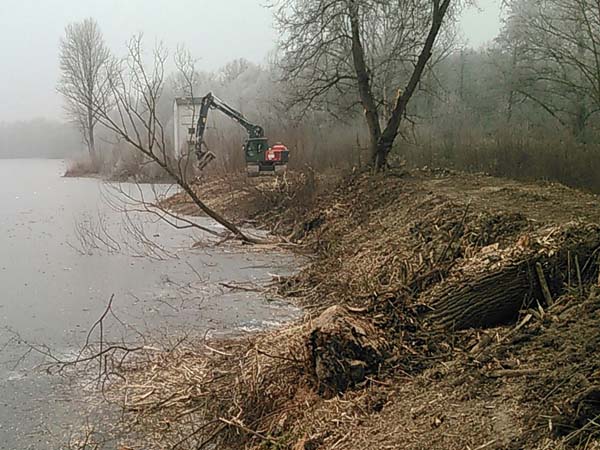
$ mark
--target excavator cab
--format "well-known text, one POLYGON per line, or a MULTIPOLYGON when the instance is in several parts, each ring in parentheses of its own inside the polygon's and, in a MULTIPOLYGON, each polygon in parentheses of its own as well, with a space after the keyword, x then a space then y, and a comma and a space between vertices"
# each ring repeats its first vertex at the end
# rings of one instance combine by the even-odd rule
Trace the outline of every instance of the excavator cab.
POLYGON ((247 168, 247 172, 249 176, 272 175, 286 170, 289 157, 289 149, 280 143, 270 148, 267 138, 261 137, 259 138, 251 138, 247 139, 244 145, 244 150, 247 168))
POLYGON ((269 147, 267 138, 250 138, 245 141, 244 145, 244 149, 246 157, 246 162, 249 163, 261 160, 261 156, 269 147))

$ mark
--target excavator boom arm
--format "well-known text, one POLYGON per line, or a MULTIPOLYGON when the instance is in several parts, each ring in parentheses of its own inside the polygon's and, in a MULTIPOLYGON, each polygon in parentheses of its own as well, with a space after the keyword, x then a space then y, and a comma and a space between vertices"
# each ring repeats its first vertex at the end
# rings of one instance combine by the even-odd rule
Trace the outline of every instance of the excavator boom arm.
POLYGON ((200 107, 199 116, 196 128, 196 151, 202 153, 201 147, 203 143, 203 138, 205 130, 209 111, 212 109, 217 109, 227 116, 240 124, 248 132, 249 138, 260 138, 264 137, 264 129, 260 126, 250 122, 239 112, 215 96, 211 93, 208 94, 202 98, 200 107))

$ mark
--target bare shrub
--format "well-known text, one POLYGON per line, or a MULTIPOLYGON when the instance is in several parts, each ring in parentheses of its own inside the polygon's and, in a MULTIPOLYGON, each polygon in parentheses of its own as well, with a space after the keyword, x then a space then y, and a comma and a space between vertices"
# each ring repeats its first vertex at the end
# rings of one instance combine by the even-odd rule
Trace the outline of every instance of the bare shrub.
POLYGON ((83 177, 98 173, 94 165, 88 157, 81 157, 67 161, 65 173, 62 175, 65 177, 83 177))

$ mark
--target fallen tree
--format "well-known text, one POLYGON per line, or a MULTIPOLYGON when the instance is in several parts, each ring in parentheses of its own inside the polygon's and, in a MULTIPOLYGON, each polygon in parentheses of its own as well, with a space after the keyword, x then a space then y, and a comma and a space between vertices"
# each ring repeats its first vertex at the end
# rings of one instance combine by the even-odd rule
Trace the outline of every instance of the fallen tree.
POLYGON ((431 290, 422 294, 421 298, 434 310, 427 317, 434 324, 455 329, 493 326, 515 320, 521 310, 538 305, 551 306, 554 298, 562 293, 566 286, 575 284, 579 287, 597 272, 598 262, 595 258, 600 247, 600 229, 596 224, 571 223, 564 226, 545 228, 530 236, 522 236, 517 242, 500 250, 497 245, 483 248, 478 254, 456 266, 448 279, 438 284, 431 290))
MULTIPOLYGON (((143 156, 146 162, 155 164, 188 195, 193 202, 204 214, 220 224, 237 239, 247 243, 259 243, 263 241, 245 233, 231 221, 217 211, 211 208, 201 199, 193 188, 194 181, 197 175, 193 155, 185 153, 177 158, 167 143, 167 135, 159 113, 159 106, 165 85, 165 65, 169 52, 161 45, 157 45, 152 54, 152 65, 147 69, 142 46, 142 36, 138 35, 129 40, 127 57, 123 60, 114 60, 107 66, 102 88, 102 92, 108 92, 111 100, 107 103, 106 95, 94 97, 90 106, 101 124, 114 134, 117 140, 125 143, 143 156)), ((160 201, 146 201, 139 199, 143 209, 149 210, 170 223, 179 219, 176 215, 161 207, 160 201)), ((180 49, 178 67, 180 71, 194 71, 191 57, 180 49), (180 58, 188 59, 190 64, 181 64, 180 58)), ((191 225, 188 219, 184 226, 191 225)))

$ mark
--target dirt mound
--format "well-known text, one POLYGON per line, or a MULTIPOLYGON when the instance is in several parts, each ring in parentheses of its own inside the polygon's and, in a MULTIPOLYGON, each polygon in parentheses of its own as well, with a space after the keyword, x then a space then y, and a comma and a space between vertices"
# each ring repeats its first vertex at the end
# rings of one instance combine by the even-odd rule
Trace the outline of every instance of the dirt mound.
POLYGON ((360 174, 350 177, 333 192, 319 200, 306 221, 296 226, 296 236, 301 235, 301 241, 316 252, 319 261, 289 281, 285 294, 299 297, 306 306, 320 309, 342 302, 362 307, 368 299, 392 297, 401 292, 413 297, 451 275, 451 270, 459 263, 465 264, 485 248, 490 254, 507 247, 517 247, 537 238, 534 233, 543 233, 543 229, 577 220, 581 223, 598 223, 600 218, 600 204, 597 197, 559 186, 555 188, 536 184, 522 184, 490 177, 438 171, 416 171, 376 177, 360 174), (308 232, 298 233, 314 223, 308 232))
POLYGON ((448 358, 440 358, 425 371, 412 375, 397 368, 369 383, 362 389, 356 389, 326 402, 316 402, 302 419, 297 448, 312 448, 306 445, 317 440, 319 449, 424 449, 534 449, 599 448, 600 431, 598 393, 600 338, 600 298, 595 290, 584 302, 569 294, 558 299, 554 306, 538 316, 527 315, 517 325, 491 329, 484 332, 472 330, 455 335, 455 346, 448 358))
MULTIPOLYGON (((594 441, 598 432, 598 345, 600 337, 600 300, 593 286, 597 284, 600 247, 600 207, 597 197, 555 185, 523 184, 484 176, 431 170, 380 175, 353 174, 332 190, 312 191, 310 176, 260 182, 249 191, 213 193, 214 204, 236 204, 246 195, 259 195, 260 201, 245 203, 249 216, 258 217, 315 254, 309 266, 281 284, 281 294, 303 303, 309 312, 305 323, 242 341, 200 344, 204 351, 156 357, 127 374, 125 410, 134 411, 136 424, 151 428, 156 444, 180 448, 202 448, 215 442, 233 448, 349 449, 420 448, 442 449, 561 448, 594 441), (310 191, 309 202, 297 204, 303 194, 310 191)), ((214 185, 199 185, 205 199, 214 185)))
POLYGON ((600 297, 595 287, 589 298, 582 303, 573 295, 565 296, 532 325, 515 334, 510 345, 498 346, 485 357, 485 369, 508 368, 515 371, 525 367, 532 372, 527 380, 513 380, 511 387, 529 408, 526 415, 528 429, 520 439, 525 442, 540 440, 549 434, 564 444, 584 447, 591 439, 600 437, 600 297))

